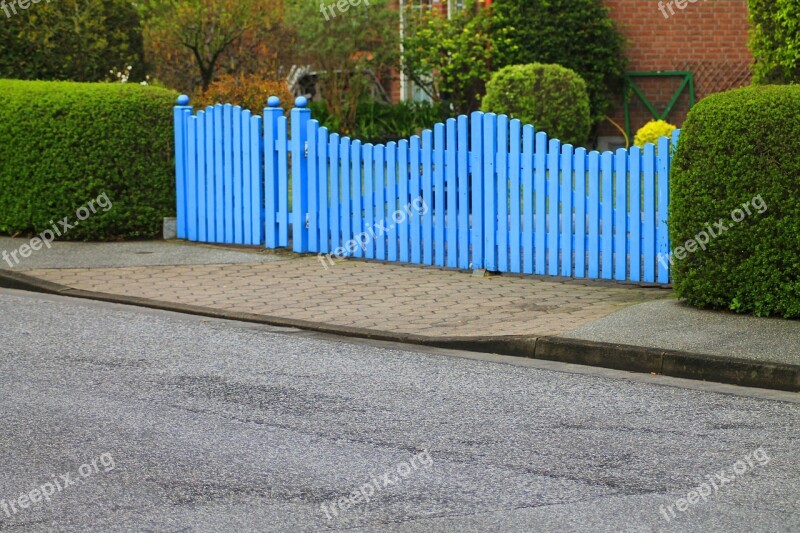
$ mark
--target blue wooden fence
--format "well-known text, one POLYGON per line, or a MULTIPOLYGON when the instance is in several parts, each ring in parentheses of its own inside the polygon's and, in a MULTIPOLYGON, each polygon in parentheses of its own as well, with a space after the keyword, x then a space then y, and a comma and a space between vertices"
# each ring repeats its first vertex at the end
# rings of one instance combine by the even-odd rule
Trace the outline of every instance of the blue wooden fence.
POLYGON ((314 121, 303 97, 298 99, 288 121, 274 96, 260 117, 231 104, 213 106, 193 114, 188 97, 181 96, 175 109, 178 238, 201 242, 290 247, 295 251, 325 254, 321 261, 326 267, 337 257, 350 256, 454 268, 584 278, 597 278, 666 284, 669 280, 669 242, 667 228, 669 170, 679 131, 653 145, 600 153, 565 144, 503 115, 477 112, 441 123, 417 136, 384 145, 374 145, 334 134, 314 121))

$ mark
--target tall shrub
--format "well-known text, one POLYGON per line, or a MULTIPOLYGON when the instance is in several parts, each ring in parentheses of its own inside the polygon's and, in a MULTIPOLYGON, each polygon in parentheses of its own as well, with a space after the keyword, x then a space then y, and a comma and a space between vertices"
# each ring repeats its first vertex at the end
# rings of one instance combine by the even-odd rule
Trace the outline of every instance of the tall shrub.
POLYGON ((5 6, 11 16, 7 18, 4 12, 0 10, 0 78, 43 80, 100 81, 108 79, 110 69, 122 70, 131 65, 131 82, 144 80, 144 52, 140 19, 134 4, 127 0, 59 0, 50 2, 30 3, 24 12, 16 3, 17 15, 11 13, 11 1, 6 2, 5 6))
POLYGON ((587 84, 593 124, 599 122, 610 105, 610 96, 620 93, 626 62, 623 55, 623 37, 615 27, 602 0, 496 0, 491 4, 494 15, 494 34, 500 37, 493 40, 497 51, 497 67, 535 62, 558 64, 576 71, 587 84))
POLYGON ((158 79, 187 93, 192 92, 197 83, 205 92, 218 75, 225 73, 270 75, 275 79, 274 53, 276 48, 291 49, 291 45, 278 47, 276 42, 278 23, 282 15, 282 0, 139 0, 138 5, 144 20, 144 35, 149 58, 153 62, 158 79))
POLYGON ((105 193, 114 207, 107 212, 98 212, 72 229, 61 238, 75 240, 157 237, 164 217, 175 213, 173 108, 178 94, 164 89, 130 84, 18 81, 0 80, 0 233, 38 233, 52 226, 52 221, 74 216, 77 208, 105 193))
POLYGON ((527 124, 533 124, 538 130, 547 132, 549 136, 574 145, 583 145, 587 140, 590 128, 590 110, 586 84, 575 72, 562 66, 533 63, 533 64, 507 66, 494 74, 487 85, 487 92, 482 103, 482 111, 500 114, 506 114, 527 124))
POLYGON ((755 59, 753 67, 754 82, 758 84, 767 83, 787 84, 800 82, 800 0, 749 0, 749 15, 751 27, 750 47, 755 59))
POLYGON ((358 105, 380 91, 382 81, 389 77, 398 64, 399 56, 398 14, 390 5, 389 0, 372 0, 352 5, 346 2, 331 3, 314 0, 295 0, 286 3, 285 20, 294 38, 293 49, 316 72, 321 95, 328 109, 338 122, 342 133, 349 134, 356 128, 358 105), (332 17, 328 11, 323 14, 321 10, 334 9, 332 17))
POLYGON ((437 9, 418 11, 409 7, 405 20, 402 63, 404 72, 434 103, 448 103, 456 114, 465 114, 478 109, 495 61, 496 49, 492 42, 502 40, 502 34, 499 30, 492 33, 491 11, 479 7, 474 0, 467 0, 463 8, 448 18, 437 9))
POLYGON ((764 316, 800 317, 800 120, 800 86, 763 86, 744 88, 708 96, 693 107, 683 127, 672 171, 669 225, 674 253, 674 283, 676 294, 695 306, 727 309, 764 316))

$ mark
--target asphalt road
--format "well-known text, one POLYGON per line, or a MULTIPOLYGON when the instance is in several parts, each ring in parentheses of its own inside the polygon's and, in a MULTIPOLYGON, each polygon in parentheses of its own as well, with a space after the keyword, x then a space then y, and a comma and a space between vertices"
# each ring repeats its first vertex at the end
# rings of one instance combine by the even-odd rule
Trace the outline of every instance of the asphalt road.
POLYGON ((748 389, 518 359, 338 339, 318 334, 4 290, 0 290, 0 451, 0 530, 5 531, 399 531, 800 531, 800 395, 748 389))

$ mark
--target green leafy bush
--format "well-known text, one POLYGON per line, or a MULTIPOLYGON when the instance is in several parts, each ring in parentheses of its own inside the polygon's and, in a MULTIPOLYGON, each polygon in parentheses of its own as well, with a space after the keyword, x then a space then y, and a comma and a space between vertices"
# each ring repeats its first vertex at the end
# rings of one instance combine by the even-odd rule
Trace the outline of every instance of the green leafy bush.
POLYGON ((4 3, 7 13, 0 11, 0 40, 2 51, 0 55, 0 78, 40 80, 66 80, 87 82, 108 80, 112 69, 124 70, 131 65, 131 82, 144 80, 144 48, 140 19, 135 3, 128 0, 64 0, 28 3, 25 11, 9 0, 4 3))
POLYGON ((748 4, 751 29, 750 48, 755 59, 753 69, 754 83, 780 83, 784 84, 800 82, 800 10, 800 0, 749 0, 748 4))
MULTIPOLYGON (((346 2, 338 2, 336 9, 346 6, 347 13, 339 11, 339 15, 327 18, 320 13, 320 2, 316 0, 294 0, 284 3, 285 23, 292 31, 293 37, 290 45, 298 56, 303 58, 303 64, 311 65, 316 74, 316 87, 327 108, 345 132, 357 129, 358 104, 381 91, 379 80, 389 79, 399 64, 399 48, 398 15, 390 0, 372 0, 351 5, 346 2)), ((334 6, 325 1, 324 6, 334 6)))
POLYGON ((420 10, 409 4, 404 28, 403 55, 403 69, 413 83, 435 102, 446 102, 452 106, 456 114, 466 114, 479 109, 481 98, 485 92, 485 85, 491 74, 497 46, 492 43, 502 40, 503 32, 499 30, 492 32, 492 21, 491 10, 480 8, 474 0, 466 0, 462 9, 455 12, 449 17, 436 8, 420 10))
POLYGON ((404 101, 394 105, 371 101, 364 101, 358 105, 355 115, 355 128, 351 130, 341 127, 335 116, 327 108, 324 103, 316 102, 309 103, 313 118, 319 121, 321 126, 327 127, 330 131, 349 136, 354 139, 358 139, 365 143, 384 143, 410 137, 412 135, 419 134, 422 129, 431 128, 435 123, 443 121, 450 116, 445 106, 421 102, 404 101))
POLYGON ((692 109, 683 127, 671 176, 670 233, 674 250, 674 284, 677 295, 700 307, 723 308, 764 316, 800 317, 800 120, 800 86, 761 86, 710 95, 692 109), (690 239, 696 241, 702 230, 708 235, 708 243, 688 253, 678 254, 678 245, 684 246, 690 239))
POLYGON ((74 219, 77 208, 105 192, 114 208, 106 212, 98 212, 60 238, 76 240, 153 237, 159 235, 163 216, 175 216, 173 107, 178 94, 164 89, 130 84, 51 82, 0 80, 0 233, 38 233, 52 226, 51 220, 74 219))
POLYGON ((620 94, 626 63, 623 53, 624 38, 616 28, 602 0, 495 0, 491 6, 494 16, 493 42, 497 50, 495 67, 535 62, 558 64, 576 71, 586 82, 589 95, 593 125, 600 122, 610 105, 611 95, 620 94))
POLYGON ((504 68, 494 74, 487 85, 487 93, 482 102, 482 111, 500 114, 506 114, 521 121, 525 124, 532 124, 540 131, 545 131, 549 136, 574 145, 583 145, 587 140, 590 128, 590 110, 589 99, 585 82, 573 71, 562 66, 533 63, 524 65, 513 65, 504 68))

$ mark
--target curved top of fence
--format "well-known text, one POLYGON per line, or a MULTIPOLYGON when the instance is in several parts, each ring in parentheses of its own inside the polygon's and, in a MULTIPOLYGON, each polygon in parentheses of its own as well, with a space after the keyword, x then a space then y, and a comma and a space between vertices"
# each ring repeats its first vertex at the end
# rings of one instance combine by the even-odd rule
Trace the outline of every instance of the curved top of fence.
MULTIPOLYGON (((459 115, 434 124, 430 127, 422 129, 419 133, 408 137, 382 143, 376 143, 364 142, 347 135, 342 135, 337 132, 332 132, 325 126, 321 126, 317 119, 310 119, 319 129, 334 135, 338 135, 341 140, 346 139, 350 142, 358 142, 365 146, 373 147, 396 145, 403 141, 410 142, 414 139, 422 140, 430 136, 435 136, 438 129, 445 131, 467 120, 467 124, 460 127, 469 127, 471 133, 468 138, 472 138, 475 130, 479 128, 476 124, 484 124, 480 131, 483 136, 488 130, 496 135, 500 131, 512 132, 518 130, 521 139, 530 134, 540 139, 544 136, 547 144, 554 141, 562 144, 559 139, 551 137, 547 132, 537 131, 534 124, 523 124, 520 120, 506 115, 480 111, 475 111, 467 115, 459 115)), ((651 149, 657 151, 665 142, 668 149, 677 145, 681 129, 675 129, 670 137, 663 136, 658 138, 657 143, 647 143, 641 147, 633 145, 626 148, 619 148, 615 151, 609 150, 602 151, 573 145, 569 143, 562 143, 563 148, 569 146, 576 150, 584 150, 587 154, 626 151, 646 151, 651 149)), ((279 97, 273 95, 268 98, 263 112, 283 113, 279 97)), ((198 110, 197 114, 216 108, 230 108, 245 111, 241 106, 229 103, 215 103, 207 106, 205 110, 198 110)), ((310 116, 307 97, 301 96, 295 99, 293 110, 303 110, 310 116)), ((180 95, 177 100, 177 106, 191 108, 188 95, 180 95)), ((513 142, 510 135, 505 136, 513 142)), ((257 115, 251 111, 251 115, 257 115)))

